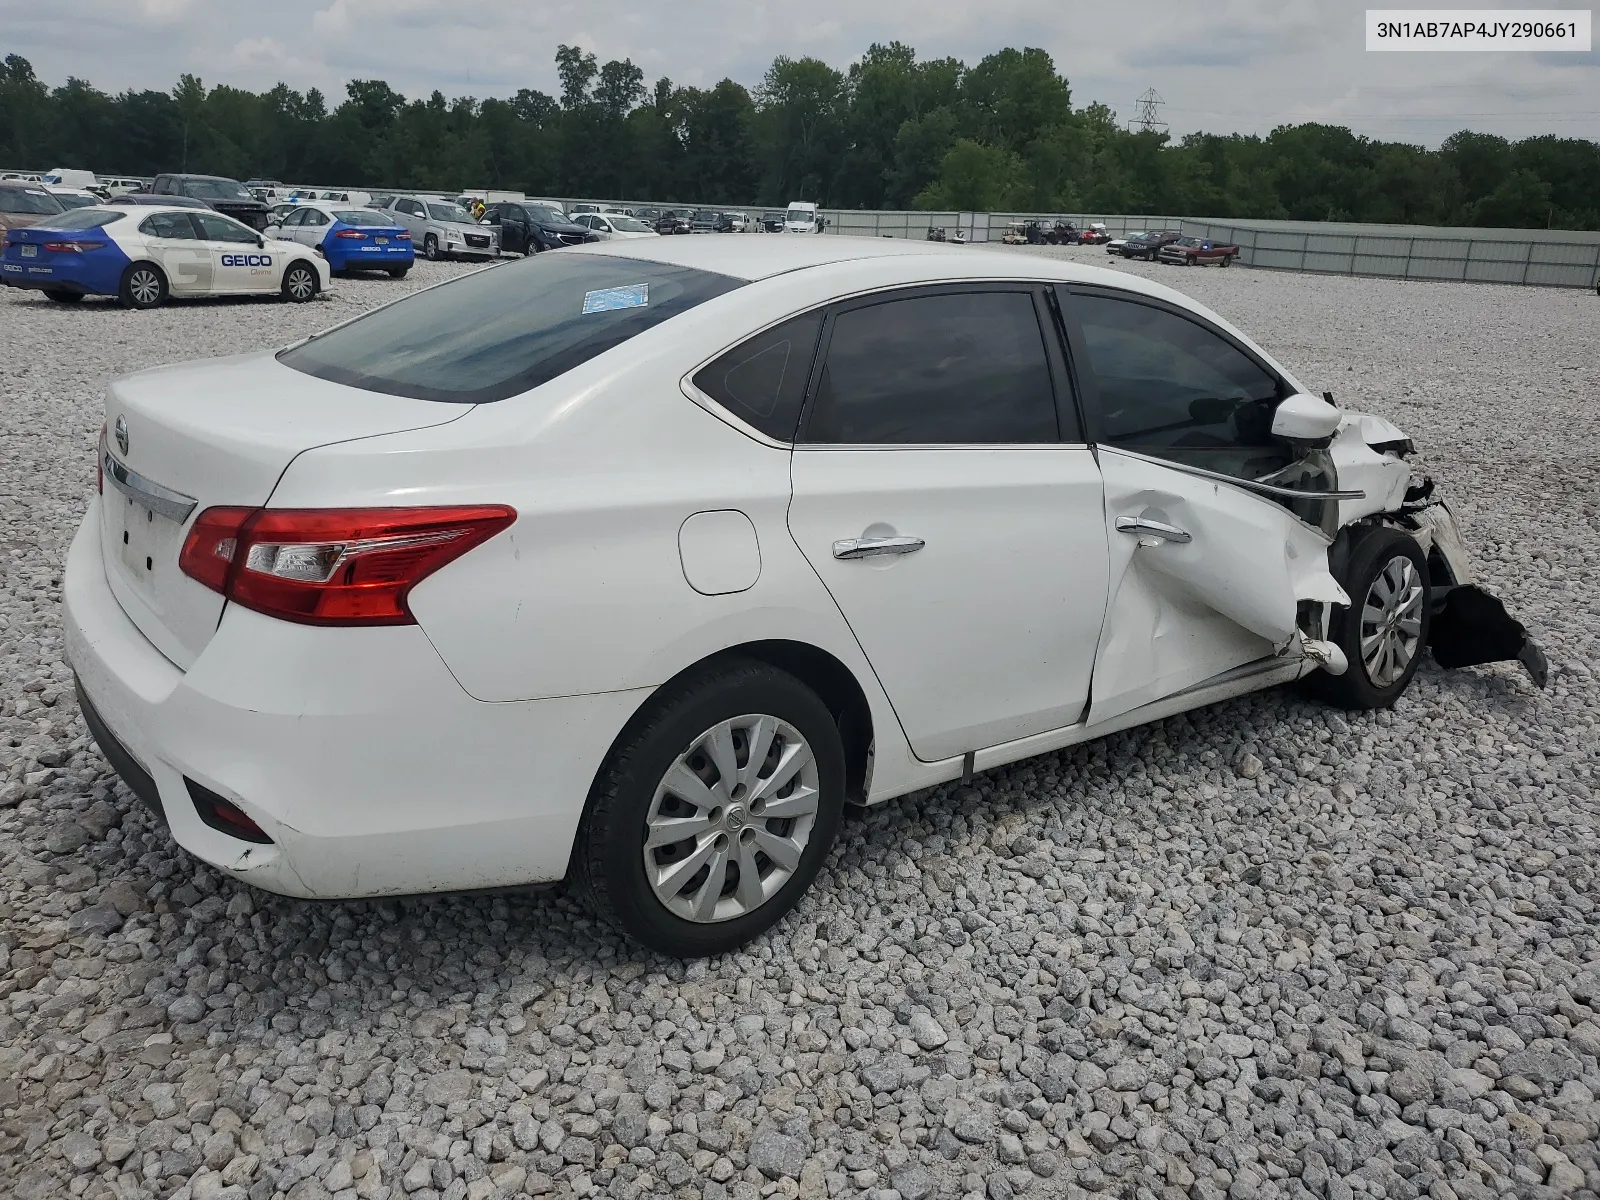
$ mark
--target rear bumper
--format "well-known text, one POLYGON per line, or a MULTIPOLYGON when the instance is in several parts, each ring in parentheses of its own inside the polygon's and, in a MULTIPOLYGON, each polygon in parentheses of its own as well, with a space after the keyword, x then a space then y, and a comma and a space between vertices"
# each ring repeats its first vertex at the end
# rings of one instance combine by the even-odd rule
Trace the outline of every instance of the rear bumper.
POLYGON ((343 253, 329 253, 324 249, 330 268, 335 270, 356 269, 387 269, 394 267, 411 265, 415 255, 414 247, 408 242, 401 245, 377 246, 365 246, 343 253))
POLYGON ((76 260, 72 255, 56 255, 44 264, 15 261, 8 255, 0 264, 0 284, 28 290, 47 290, 89 295, 116 295, 122 269, 127 265, 126 257, 118 256, 120 261, 109 264, 101 262, 99 255, 85 256, 86 260, 76 260))
POLYGON ((125 614, 110 590, 101 558, 97 501, 71 545, 63 579, 66 654, 78 677, 86 720, 108 759, 142 800, 160 811, 179 845, 233 877, 279 894, 320 899, 436 892, 546 882, 563 878, 587 792, 611 741, 647 693, 637 691, 504 704, 476 702, 460 688, 418 626, 337 630, 292 625, 230 605, 213 638, 187 673, 160 654, 125 614), (241 841, 202 822, 186 780, 223 797, 247 813, 272 839, 271 845, 241 841))

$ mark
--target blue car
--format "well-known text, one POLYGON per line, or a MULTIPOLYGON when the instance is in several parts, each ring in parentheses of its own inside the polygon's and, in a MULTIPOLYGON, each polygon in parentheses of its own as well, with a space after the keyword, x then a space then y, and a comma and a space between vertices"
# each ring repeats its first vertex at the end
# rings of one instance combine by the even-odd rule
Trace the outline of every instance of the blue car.
POLYGON ((377 211, 344 204, 325 202, 298 204, 265 232, 267 236, 316 248, 335 274, 355 270, 382 270, 397 278, 404 277, 414 261, 414 248, 410 231, 394 222, 393 217, 377 211))

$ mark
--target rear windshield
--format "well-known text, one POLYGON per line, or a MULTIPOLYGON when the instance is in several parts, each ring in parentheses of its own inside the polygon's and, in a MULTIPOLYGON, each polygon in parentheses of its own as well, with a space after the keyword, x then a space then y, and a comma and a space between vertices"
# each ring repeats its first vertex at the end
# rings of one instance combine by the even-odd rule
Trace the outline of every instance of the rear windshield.
POLYGON ((19 214, 46 215, 61 213, 64 207, 55 196, 42 190, 27 189, 11 187, 0 187, 0 212, 19 214))
POLYGON ((99 208, 80 208, 68 212, 46 223, 49 229, 66 231, 99 228, 124 217, 125 213, 99 208))
POLYGON ((253 198, 235 181, 224 179, 188 179, 181 182, 182 193, 194 198, 228 200, 233 199, 248 200, 253 198))
POLYGON ((356 226, 388 227, 393 226, 394 222, 392 218, 373 211, 361 209, 333 210, 332 216, 336 219, 349 225, 356 226))
POLYGON ((487 269, 412 295, 279 354, 279 362, 307 374, 375 392, 442 402, 481 403, 497 401, 541 385, 656 325, 740 285, 743 280, 685 267, 562 250, 487 269))

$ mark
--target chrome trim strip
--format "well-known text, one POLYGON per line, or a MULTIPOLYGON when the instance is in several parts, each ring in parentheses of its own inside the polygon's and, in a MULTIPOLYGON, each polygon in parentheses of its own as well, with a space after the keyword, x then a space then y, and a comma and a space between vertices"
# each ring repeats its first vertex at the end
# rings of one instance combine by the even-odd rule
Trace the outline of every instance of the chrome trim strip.
POLYGON ((149 510, 182 524, 198 505, 196 499, 162 486, 132 470, 120 462, 109 451, 104 454, 103 467, 106 479, 120 491, 149 510))
POLYGON ((1321 500, 1359 500, 1367 498, 1365 491, 1355 490, 1321 491, 1304 491, 1267 484, 1212 471, 1176 461, 1156 457, 1102 443, 1100 448, 1132 458, 1167 467, 1201 478, 1229 484, 1274 498, 1321 500))

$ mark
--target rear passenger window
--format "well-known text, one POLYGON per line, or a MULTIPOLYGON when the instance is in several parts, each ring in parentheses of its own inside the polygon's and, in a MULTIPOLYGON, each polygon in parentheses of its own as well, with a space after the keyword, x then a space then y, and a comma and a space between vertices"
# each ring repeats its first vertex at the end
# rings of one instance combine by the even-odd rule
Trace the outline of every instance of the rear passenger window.
POLYGON ((199 237, 187 213, 163 212, 152 215, 140 224, 141 232, 153 238, 195 240, 199 237))
POLYGON ((977 444, 1046 443, 1059 441, 1058 423, 1044 341, 1030 292, 994 290, 913 296, 844 310, 834 317, 815 400, 803 434, 804 442, 829 444, 977 444))
POLYGON ((784 442, 794 442, 821 321, 821 313, 811 313, 792 319, 747 340, 706 366, 693 378, 696 387, 727 410, 768 437, 784 442))

